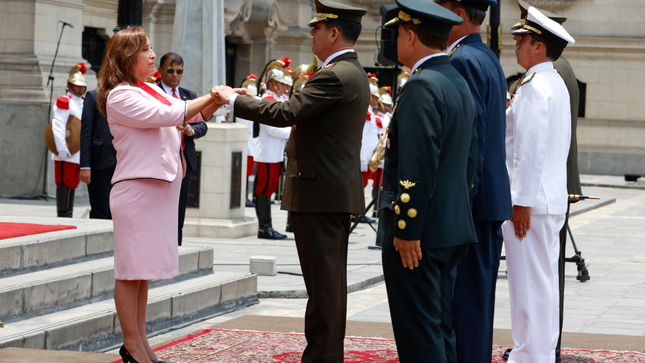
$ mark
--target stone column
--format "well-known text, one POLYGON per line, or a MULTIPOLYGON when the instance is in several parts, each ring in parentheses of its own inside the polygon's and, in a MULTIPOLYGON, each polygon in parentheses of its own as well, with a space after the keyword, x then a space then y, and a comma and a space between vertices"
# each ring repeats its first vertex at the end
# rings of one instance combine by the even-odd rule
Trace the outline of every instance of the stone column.
POLYGON ((184 67, 188 70, 182 80, 182 87, 195 91, 199 95, 206 94, 214 85, 226 84, 225 43, 224 0, 177 0, 175 11, 175 19, 171 50, 181 55, 184 60, 184 67))
POLYGON ((207 124, 209 129, 206 135, 196 141, 196 149, 201 152, 199 208, 187 208, 183 232, 184 236, 219 238, 238 238, 252 235, 257 232, 257 221, 255 217, 245 219, 247 148, 247 142, 249 135, 249 129, 244 125, 232 123, 214 123, 212 121, 207 124), (241 158, 237 166, 233 165, 233 153, 241 153, 241 158), (231 206, 232 197, 240 202, 237 206, 231 206), (237 189, 233 183, 237 183, 237 189))

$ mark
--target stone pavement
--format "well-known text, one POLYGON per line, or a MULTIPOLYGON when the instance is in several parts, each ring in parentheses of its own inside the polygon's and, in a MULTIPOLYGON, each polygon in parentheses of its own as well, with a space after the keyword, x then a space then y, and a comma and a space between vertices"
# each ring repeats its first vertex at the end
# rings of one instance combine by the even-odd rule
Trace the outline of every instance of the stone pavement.
MULTIPOLYGON (((576 264, 566 263, 566 293, 564 331, 574 333, 609 334, 631 336, 645 336, 645 251, 640 247, 645 230, 645 183, 626 183, 622 177, 582 175, 584 194, 602 197, 600 201, 583 201, 572 205, 570 224, 575 241, 587 264, 591 280, 583 283, 576 280, 576 264)), ((304 317, 306 297, 292 233, 286 233, 290 238, 282 241, 262 240, 252 237, 231 240, 184 237, 185 246, 210 246, 214 248, 214 270, 225 272, 248 272, 250 257, 256 255, 276 257, 278 275, 258 277, 259 304, 210 319, 159 335, 150 340, 153 344, 175 339, 189 333, 245 315, 304 317)), ((389 323, 390 320, 380 260, 380 251, 367 248, 375 243, 375 233, 367 224, 360 224, 350 237, 349 253, 348 282, 350 286, 348 320, 389 323)), ((36 223, 39 217, 55 216, 55 201, 0 199, 0 216, 2 220, 15 219, 28 219, 36 223)), ((500 268, 497 292, 495 328, 510 329, 510 308, 504 261, 500 268)), ((279 204, 274 204, 272 208, 274 228, 283 233, 286 221, 286 212, 279 210, 279 204)), ((87 198, 79 198, 75 207, 75 218, 80 218, 88 207, 87 198)), ((567 256, 572 257, 575 251, 569 242, 567 256)), ((254 216, 254 208, 246 208, 247 216, 254 216)))

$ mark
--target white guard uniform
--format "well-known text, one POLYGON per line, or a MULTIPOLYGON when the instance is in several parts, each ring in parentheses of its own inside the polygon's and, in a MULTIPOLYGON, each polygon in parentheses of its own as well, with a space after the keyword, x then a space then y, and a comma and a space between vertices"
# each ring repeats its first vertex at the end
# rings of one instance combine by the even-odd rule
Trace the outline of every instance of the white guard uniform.
POLYGON ((503 225, 511 305, 512 334, 515 345, 509 357, 509 363, 534 363, 553 362, 559 333, 559 287, 558 276, 559 232, 563 225, 568 202, 566 165, 570 143, 571 127, 569 95, 563 80, 554 68, 552 62, 544 62, 529 69, 524 80, 517 90, 513 101, 506 111, 506 162, 509 175, 513 205, 531 207, 530 227, 525 238, 521 241, 516 237, 513 223, 507 220, 503 225))
POLYGON ((247 155, 253 157, 254 157, 256 144, 257 144, 258 137, 253 137, 253 126, 254 122, 249 120, 244 119, 239 117, 235 117, 235 122, 246 126, 250 131, 249 138, 247 142, 247 155))
POLYGON ((379 140, 379 131, 376 122, 376 113, 371 106, 368 106, 368 113, 366 116, 366 121, 363 129, 361 151, 360 150, 361 168, 361 172, 368 172, 369 162, 374 153, 379 140))
MULTIPOLYGON (((253 156, 255 162, 268 163, 284 162, 284 152, 286 145, 286 141, 290 135, 291 127, 276 127, 260 124, 260 129, 253 156)), ((283 99, 273 92, 267 89, 261 98, 275 100, 279 102, 283 102, 283 99)))
POLYGON ((52 130, 57 150, 58 150, 58 155, 52 154, 51 160, 55 160, 69 162, 71 163, 80 164, 80 151, 72 155, 69 151, 66 145, 67 125, 68 119, 71 114, 81 120, 84 99, 69 93, 64 96, 70 98, 69 106, 69 110, 60 109, 54 104, 53 109, 52 130))

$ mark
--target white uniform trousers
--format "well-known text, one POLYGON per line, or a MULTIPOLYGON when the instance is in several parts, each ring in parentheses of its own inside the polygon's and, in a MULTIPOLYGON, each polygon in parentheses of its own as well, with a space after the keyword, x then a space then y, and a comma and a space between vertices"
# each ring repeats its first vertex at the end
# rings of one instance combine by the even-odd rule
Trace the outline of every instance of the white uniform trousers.
POLYGON ((503 230, 511 308, 512 337, 515 345, 509 357, 508 363, 549 363, 555 361, 555 349, 559 334, 559 282, 558 278, 559 232, 563 225, 565 216, 561 215, 531 215, 530 227, 525 238, 521 241, 516 237, 513 223, 509 221, 503 222, 503 230))

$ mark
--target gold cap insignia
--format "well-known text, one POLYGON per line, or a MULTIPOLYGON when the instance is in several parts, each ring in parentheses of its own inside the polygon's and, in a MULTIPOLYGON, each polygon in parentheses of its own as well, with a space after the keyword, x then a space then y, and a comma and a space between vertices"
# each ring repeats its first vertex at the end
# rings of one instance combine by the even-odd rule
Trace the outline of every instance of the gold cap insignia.
POLYGON ((407 190, 409 190, 410 189, 416 185, 417 184, 408 180, 403 180, 405 181, 400 181, 400 184, 407 190))
POLYGON ((406 193, 402 193, 404 194, 401 194, 400 200, 404 203, 408 203, 410 200, 410 195, 406 193))
POLYGON ((394 210, 397 215, 401 214, 400 213, 400 207, 397 205, 395 205, 394 210))
POLYGON ((398 18, 405 22, 411 22, 415 25, 417 25, 421 23, 421 21, 420 20, 416 18, 412 18, 412 16, 402 11, 399 11, 398 18))
POLYGON ((405 229, 406 227, 406 222, 403 220, 399 220, 397 224, 400 230, 401 229, 405 229))
POLYGON ((310 21, 311 22, 317 22, 329 19, 337 19, 338 17, 338 15, 329 13, 317 13, 315 18, 310 21))
POLYGON ((417 215, 417 210, 414 208, 410 208, 407 213, 407 215, 411 218, 415 218, 417 215))

